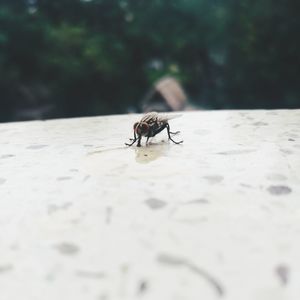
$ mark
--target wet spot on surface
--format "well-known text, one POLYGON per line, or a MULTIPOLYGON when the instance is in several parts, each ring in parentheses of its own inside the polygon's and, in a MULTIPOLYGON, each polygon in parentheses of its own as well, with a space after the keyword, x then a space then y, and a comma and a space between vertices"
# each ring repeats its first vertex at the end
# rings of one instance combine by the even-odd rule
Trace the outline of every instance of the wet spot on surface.
POLYGON ((221 152, 217 152, 216 154, 227 155, 234 155, 245 154, 254 152, 257 150, 248 149, 244 149, 246 150, 230 150, 221 152))
POLYGON ((0 275, 2 274, 13 270, 13 265, 11 264, 3 264, 5 265, 0 265, 0 275))
POLYGON ((167 254, 163 253, 158 255, 157 260, 159 263, 167 265, 179 267, 181 266, 185 267, 192 272, 197 275, 198 275, 204 279, 213 287, 216 292, 220 297, 224 295, 225 292, 223 287, 220 282, 205 270, 204 270, 200 268, 196 265, 189 261, 183 258, 174 256, 167 254))
POLYGON ((0 185, 4 184, 6 181, 6 179, 2 178, 0 178, 0 185))
POLYGON ((154 198, 150 198, 145 201, 145 202, 148 207, 154 210, 160 209, 166 206, 167 204, 167 203, 161 200, 154 198))
POLYGON ((65 242, 60 244, 59 244, 54 247, 62 254, 65 255, 73 255, 77 254, 80 250, 78 246, 72 243, 65 242))
POLYGON ((106 274, 103 272, 88 271, 84 270, 78 270, 76 273, 77 276, 90 279, 101 279, 106 277, 106 274))
POLYGON ((290 274, 290 272, 289 267, 283 264, 279 264, 275 269, 275 273, 278 277, 282 285, 287 285, 289 280, 290 274))
POLYGON ((63 177, 59 177, 58 176, 57 181, 63 181, 72 179, 72 177, 68 176, 61 176, 63 177))
POLYGON ((273 181, 282 181, 287 180, 287 177, 281 174, 278 174, 275 173, 267 175, 267 179, 273 181))
POLYGON ((73 168, 75 169, 70 169, 70 172, 78 172, 80 170, 73 168))
POLYGON ((231 127, 233 128, 237 128, 241 126, 240 124, 236 124, 231 127))
POLYGON ((136 162, 143 164, 146 164, 156 160, 166 155, 170 148, 170 146, 168 143, 156 144, 152 144, 150 143, 146 146, 144 146, 139 148, 135 148, 135 153, 136 157, 135 158, 136 162))
POLYGON ((71 202, 67 202, 62 205, 58 205, 52 204, 48 206, 48 214, 51 214, 61 210, 66 210, 72 206, 72 203, 71 202))
POLYGON ((255 122, 251 125, 260 126, 266 126, 269 124, 265 122, 257 121, 259 122, 255 122))
POLYGON ((284 195, 288 194, 292 192, 292 189, 290 187, 282 185, 272 185, 274 186, 269 186, 268 189, 269 193, 273 195, 284 195))
POLYGON ((219 175, 212 175, 208 176, 204 176, 203 178, 207 180, 210 184, 214 184, 219 183, 224 179, 224 177, 219 175))
POLYGON ((3 159, 15 157, 15 155, 11 154, 6 154, 1 156, 0 157, 2 159, 3 159))
POLYGON ((288 141, 295 141, 295 139, 291 138, 289 138, 288 141))
POLYGON ((27 149, 36 150, 41 149, 49 146, 47 145, 31 145, 27 147, 27 149))
POLYGON ((91 144, 86 144, 82 146, 89 148, 87 147, 93 147, 93 145, 91 144))

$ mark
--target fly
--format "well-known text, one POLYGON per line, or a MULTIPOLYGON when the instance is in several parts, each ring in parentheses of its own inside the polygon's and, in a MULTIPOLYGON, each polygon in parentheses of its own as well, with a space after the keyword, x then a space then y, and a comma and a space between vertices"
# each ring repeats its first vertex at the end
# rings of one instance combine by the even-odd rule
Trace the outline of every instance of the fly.
POLYGON ((184 143, 181 141, 177 142, 172 139, 171 135, 175 135, 181 132, 180 131, 174 132, 170 132, 170 126, 168 121, 179 116, 179 115, 173 115, 168 116, 159 114, 156 112, 149 112, 142 117, 140 121, 135 123, 133 127, 134 133, 134 138, 129 140, 133 141, 130 144, 126 143, 124 144, 128 146, 132 146, 137 140, 137 147, 141 147, 141 141, 142 137, 147 137, 146 143, 147 145, 149 138, 156 136, 159 133, 165 129, 167 129, 168 137, 173 143, 178 144, 184 143))

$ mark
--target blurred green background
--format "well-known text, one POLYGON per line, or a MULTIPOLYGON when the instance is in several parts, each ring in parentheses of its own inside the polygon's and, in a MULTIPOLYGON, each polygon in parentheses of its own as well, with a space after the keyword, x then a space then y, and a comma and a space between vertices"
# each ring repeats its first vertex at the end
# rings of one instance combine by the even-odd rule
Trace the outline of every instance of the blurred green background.
POLYGON ((261 0, 117 0, 0 0, 0 122, 30 119, 84 116, 91 115, 125 113, 132 111, 140 112, 140 101, 156 80, 168 74, 177 78, 184 88, 193 104, 200 108, 211 109, 300 108, 300 38, 300 0, 277 1, 261 0))

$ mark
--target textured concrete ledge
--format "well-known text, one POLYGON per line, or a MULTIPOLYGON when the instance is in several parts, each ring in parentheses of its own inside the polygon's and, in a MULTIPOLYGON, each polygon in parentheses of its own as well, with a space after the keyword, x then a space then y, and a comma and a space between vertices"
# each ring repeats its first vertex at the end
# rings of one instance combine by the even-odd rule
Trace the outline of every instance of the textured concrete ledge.
POLYGON ((182 117, 170 121, 171 129, 182 131, 183 145, 175 145, 167 142, 165 133, 158 135, 148 147, 128 148, 123 145, 131 135, 132 125, 140 116, 132 115, 4 124, 0 124, 0 298, 7 300, 52 300, 62 299, 83 300, 141 299, 156 300, 212 299, 257 300, 300 299, 300 110, 279 111, 225 111, 184 113, 182 117))

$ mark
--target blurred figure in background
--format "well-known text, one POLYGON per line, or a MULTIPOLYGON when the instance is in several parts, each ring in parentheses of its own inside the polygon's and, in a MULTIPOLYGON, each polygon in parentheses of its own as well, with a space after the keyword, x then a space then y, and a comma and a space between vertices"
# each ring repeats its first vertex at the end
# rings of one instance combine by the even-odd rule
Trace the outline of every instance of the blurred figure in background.
POLYGON ((174 111, 178 111, 189 110, 194 109, 190 104, 187 96, 180 83, 173 77, 168 76, 164 77, 156 82, 153 87, 148 93, 142 101, 141 107, 142 112, 159 111, 157 112, 174 111))

